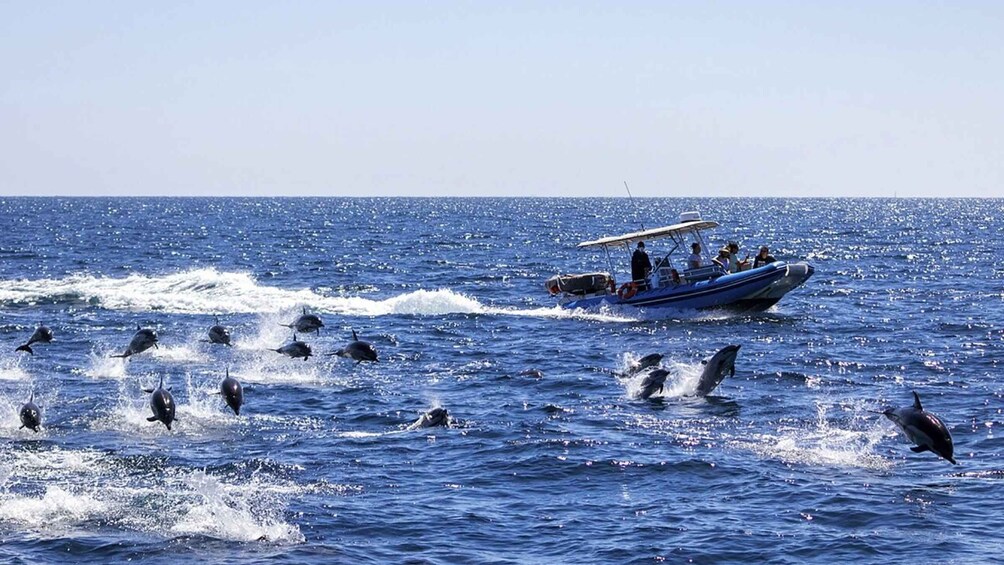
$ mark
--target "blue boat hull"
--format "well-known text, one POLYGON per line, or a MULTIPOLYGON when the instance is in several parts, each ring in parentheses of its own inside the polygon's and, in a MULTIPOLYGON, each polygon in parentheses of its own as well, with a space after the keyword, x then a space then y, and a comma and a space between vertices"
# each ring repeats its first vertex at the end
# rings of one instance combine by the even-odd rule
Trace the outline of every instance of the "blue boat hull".
POLYGON ((739 273, 722 275, 711 279, 640 291, 631 298, 623 299, 612 293, 564 301, 561 305, 565 308, 595 308, 603 306, 628 306, 646 308, 664 308, 684 310, 724 308, 746 310, 765 310, 774 304, 790 290, 800 285, 813 274, 814 270, 810 265, 803 263, 791 264, 776 262, 765 266, 739 273))

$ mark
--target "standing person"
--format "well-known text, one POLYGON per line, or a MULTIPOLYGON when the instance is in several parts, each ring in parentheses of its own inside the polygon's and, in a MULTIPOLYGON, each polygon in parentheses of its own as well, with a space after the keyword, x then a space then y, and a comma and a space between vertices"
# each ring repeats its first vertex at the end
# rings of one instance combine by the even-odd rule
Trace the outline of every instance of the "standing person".
POLYGON ((688 259, 688 269, 697 269, 701 267, 702 260, 701 253, 701 244, 695 241, 692 245, 692 253, 688 259))
POLYGON ((652 268, 651 262, 645 250, 644 242, 638 242, 637 247, 632 256, 631 266, 632 270, 632 280, 638 284, 640 290, 645 290, 648 286, 647 278, 652 268))
POLYGON ((757 268, 776 261, 774 257, 769 254, 769 247, 765 245, 760 248, 758 255, 755 258, 753 264, 753 268, 757 268))
POLYGON ((727 247, 729 255, 728 271, 731 273, 736 273, 748 268, 749 262, 749 256, 748 252, 744 259, 740 260, 738 259, 739 247, 736 242, 729 242, 727 247))

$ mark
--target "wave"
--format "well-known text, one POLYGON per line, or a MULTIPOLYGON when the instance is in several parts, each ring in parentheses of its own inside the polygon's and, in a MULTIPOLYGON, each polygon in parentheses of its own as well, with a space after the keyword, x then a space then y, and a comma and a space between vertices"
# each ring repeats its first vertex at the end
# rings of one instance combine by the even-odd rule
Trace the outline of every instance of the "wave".
POLYGON ((160 276, 132 275, 122 278, 75 274, 62 279, 12 280, 0 281, 0 305, 24 305, 72 303, 92 304, 110 310, 137 311, 155 311, 176 314, 242 313, 261 314, 295 312, 305 307, 315 311, 341 315, 371 317, 394 315, 438 316, 452 314, 476 314, 580 318, 601 321, 637 321, 631 314, 601 309, 595 312, 571 311, 556 307, 524 310, 486 306, 476 299, 449 289, 418 290, 381 300, 370 299, 357 296, 326 296, 309 289, 286 289, 259 284, 250 273, 222 272, 212 268, 202 268, 160 276))

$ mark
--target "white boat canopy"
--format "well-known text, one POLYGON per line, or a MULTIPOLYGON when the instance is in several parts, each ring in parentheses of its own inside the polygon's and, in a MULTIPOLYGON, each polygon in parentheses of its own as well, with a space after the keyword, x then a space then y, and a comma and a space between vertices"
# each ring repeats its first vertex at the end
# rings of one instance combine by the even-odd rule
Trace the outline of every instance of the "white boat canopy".
POLYGON ((719 224, 713 221, 693 220, 663 227, 640 231, 617 236, 611 236, 592 241, 588 241, 578 244, 578 248, 601 246, 605 247, 622 244, 630 244, 636 241, 672 238, 688 233, 718 227, 719 224))

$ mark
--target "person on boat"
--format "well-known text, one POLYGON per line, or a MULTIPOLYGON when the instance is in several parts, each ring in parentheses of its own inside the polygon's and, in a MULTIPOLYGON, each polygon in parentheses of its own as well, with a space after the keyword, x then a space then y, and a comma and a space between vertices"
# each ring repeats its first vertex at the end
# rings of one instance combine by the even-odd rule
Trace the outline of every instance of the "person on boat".
POLYGON ((769 247, 765 245, 760 248, 758 255, 755 258, 753 264, 753 268, 757 268, 776 261, 774 257, 769 254, 769 247))
POLYGON ((739 247, 736 242, 728 242, 727 249, 729 254, 728 271, 731 273, 736 273, 748 268, 749 264, 749 256, 748 252, 744 259, 740 260, 738 259, 739 247))
POLYGON ((712 259, 712 263, 720 267, 724 270, 728 272, 730 263, 730 252, 728 247, 724 247, 719 250, 718 255, 712 259))
POLYGON ((688 259, 688 269, 697 269, 701 267, 702 260, 701 255, 701 244, 695 241, 692 245, 692 253, 688 259))
POLYGON ((639 241, 637 247, 632 256, 631 266, 632 272, 632 280, 638 284, 639 290, 646 290, 648 286, 647 279, 652 269, 652 264, 649 257, 646 252, 644 242, 639 241))

